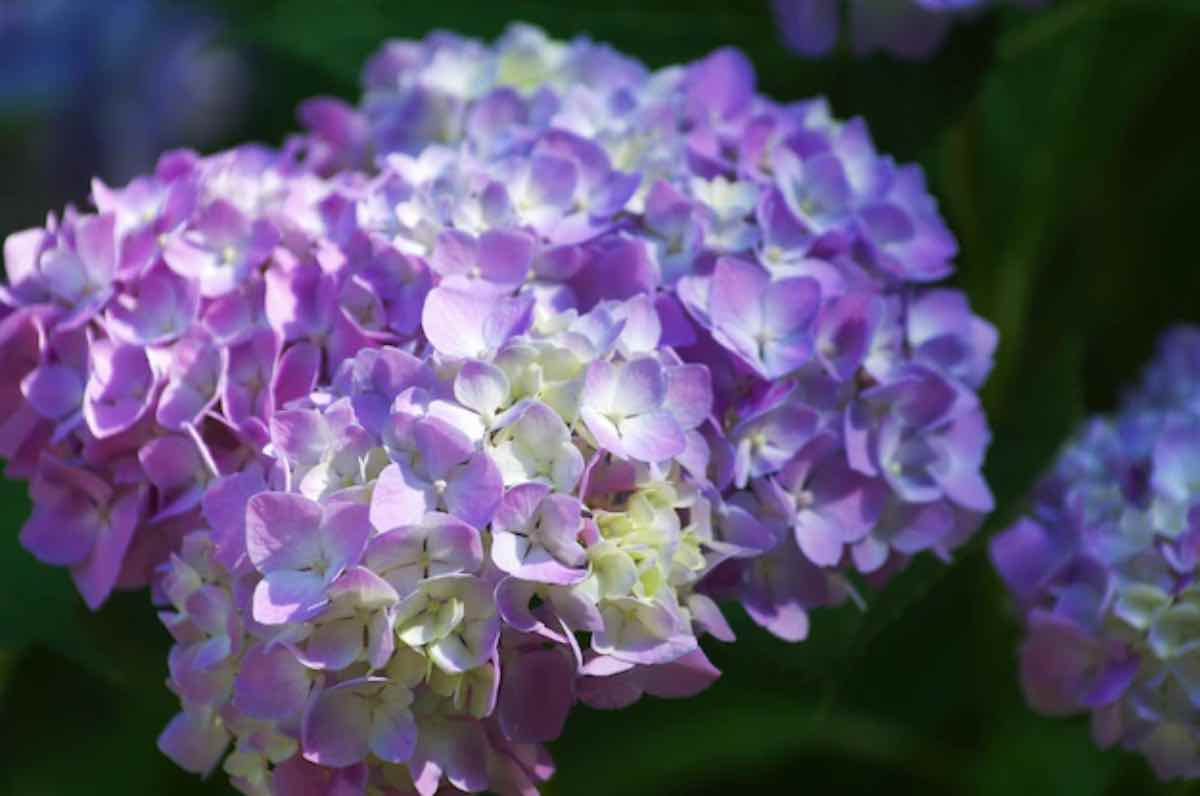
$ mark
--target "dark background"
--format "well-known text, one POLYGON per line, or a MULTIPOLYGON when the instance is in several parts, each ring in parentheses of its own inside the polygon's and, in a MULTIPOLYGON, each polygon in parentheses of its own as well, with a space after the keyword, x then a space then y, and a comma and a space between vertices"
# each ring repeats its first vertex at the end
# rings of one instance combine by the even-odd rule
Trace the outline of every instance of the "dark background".
MULTIPOLYGON (((1086 719, 1043 719, 1026 710, 1015 679, 1018 626, 985 554, 985 538, 1012 520, 1027 489, 1072 426, 1087 413, 1112 408, 1167 324, 1200 317, 1200 273, 1196 258, 1200 180, 1195 107, 1200 91, 1200 0, 1061 0, 1037 15, 1004 10, 956 27, 939 57, 916 65, 887 59, 804 61, 780 47, 765 3, 757 0, 552 0, 329 3, 325 0, 208 3, 227 23, 221 42, 244 53, 248 95, 216 144, 252 139, 274 143, 295 126, 291 108, 312 93, 356 96, 358 67, 386 36, 418 37, 436 27, 492 38, 512 19, 535 22, 559 38, 585 32, 658 66, 693 59, 722 44, 741 46, 756 64, 762 90, 781 100, 826 94, 839 116, 865 115, 881 150, 923 163, 962 249, 956 282, 968 291, 976 310, 999 326, 1002 343, 985 398, 995 437, 986 469, 1001 508, 949 568, 924 559, 871 599, 866 614, 851 606, 817 612, 810 640, 790 647, 757 629, 734 608, 737 644, 705 646, 725 676, 704 695, 678 703, 650 698, 616 714, 577 708, 553 750, 559 769, 548 794, 727 794, 767 789, 816 794, 891 793, 1003 795, 1189 793, 1187 785, 1158 786, 1137 756, 1092 747, 1086 719)), ((177 770, 155 750, 154 739, 176 707, 164 686, 167 639, 141 593, 116 595, 98 616, 87 613, 63 571, 38 566, 15 542, 28 508, 22 484, 3 483, 0 502, 0 794, 229 794, 220 771, 206 784, 177 770)), ((88 169, 32 154, 57 117, 19 103, 0 104, 0 231, 39 224, 49 206, 85 196, 88 169)))

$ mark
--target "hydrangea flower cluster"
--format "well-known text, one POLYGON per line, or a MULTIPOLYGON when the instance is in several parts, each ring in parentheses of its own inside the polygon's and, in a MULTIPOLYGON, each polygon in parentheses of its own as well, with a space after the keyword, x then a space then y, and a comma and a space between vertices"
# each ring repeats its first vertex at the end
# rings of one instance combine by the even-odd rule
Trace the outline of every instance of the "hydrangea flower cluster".
MULTIPOLYGON (((713 386, 712 414, 686 429, 684 461, 719 494, 721 514, 736 506, 767 527, 778 542, 769 555, 719 568, 709 590, 741 599, 759 622, 788 638, 802 638, 808 625, 801 604, 818 605, 847 596, 846 579, 828 575, 839 568, 884 575, 927 548, 945 556, 974 530, 993 500, 979 469, 990 436, 976 392, 990 370, 997 336, 992 325, 972 314, 963 293, 930 285, 952 274, 957 244, 941 218, 920 169, 878 154, 862 119, 837 122, 822 99, 782 106, 756 94, 753 68, 738 50, 722 49, 693 64, 648 72, 641 64, 587 40, 559 44, 529 26, 514 26, 493 48, 449 34, 385 45, 364 68, 364 96, 357 107, 323 97, 300 109, 315 142, 311 151, 325 170, 379 164, 378 185, 388 201, 365 200, 385 235, 397 235, 457 292, 426 307, 424 333, 438 353, 459 358, 496 350, 512 311, 481 296, 528 296, 535 324, 567 323, 607 302, 646 296, 655 310, 658 342, 686 363, 706 366, 713 386), (512 267, 485 256, 487 237, 515 226, 534 238, 534 251, 512 267), (470 175, 480 161, 489 161, 498 177, 470 175), (427 323, 454 317, 454 334, 427 323), (440 217, 456 231, 449 236, 430 220, 440 217)), ((620 442, 591 422, 605 449, 616 452, 620 442)))
MULTIPOLYGON (((824 57, 833 51, 838 40, 843 13, 847 16, 851 47, 855 55, 864 56, 881 51, 902 59, 923 60, 935 54, 956 20, 994 4, 1000 0, 772 0, 772 10, 782 37, 788 48, 805 57, 824 57)), ((1010 4, 1032 9, 1046 4, 1047 0, 1005 0, 1010 4)))
MULTIPOLYGON (((702 635, 734 639, 717 601, 739 600, 756 622, 789 641, 806 638, 809 609, 854 596, 854 578, 883 579, 921 550, 947 557, 993 505, 979 468, 990 436, 976 392, 989 370, 997 335, 957 291, 932 285, 952 272, 956 248, 918 169, 877 154, 863 121, 837 122, 820 99, 782 106, 756 94, 751 64, 733 49, 657 72, 587 39, 562 44, 527 26, 513 26, 493 47, 448 34, 388 44, 367 63, 360 105, 319 97, 300 108, 309 132, 278 155, 169 156, 144 187, 95 191, 98 210, 9 237, 5 252, 11 283, 0 352, 23 376, 4 402, 7 452, 17 473, 33 473, 36 510, 22 538, 45 561, 113 572, 131 534, 121 584, 159 563, 153 589, 174 639, 169 682, 184 706, 159 743, 183 767, 205 773, 221 762, 243 793, 434 793, 446 790, 533 793, 553 768, 541 744, 558 736, 573 704, 620 708, 647 694, 689 697, 719 676, 698 645, 702 635), (157 211, 119 212, 154 187, 157 211), (250 173, 219 164, 246 158, 261 168, 250 173), (59 377, 79 393, 41 388, 59 377)), ((80 585, 96 604, 107 588, 80 585)))
POLYGON ((0 452, 8 461, 7 475, 30 478, 34 512, 21 532, 21 543, 43 562, 69 567, 87 604, 96 609, 114 588, 143 586, 197 520, 205 488, 216 476, 237 471, 261 458, 273 409, 308 394, 334 365, 368 342, 374 332, 358 325, 335 291, 338 280, 320 264, 336 254, 336 181, 318 179, 300 164, 296 152, 277 152, 249 146, 207 157, 179 151, 162 156, 154 173, 115 190, 96 180, 91 195, 95 212, 68 210, 42 227, 14 233, 3 244, 8 281, 0 295, 7 309, 0 327, 0 359, 6 364, 0 452))
POLYGON ((167 568, 165 621, 178 642, 171 657, 171 684, 186 706, 162 739, 163 749, 189 767, 206 771, 233 737, 237 747, 224 766, 246 793, 269 793, 265 783, 283 776, 315 781, 330 773, 389 792, 436 793, 443 779, 462 791, 479 791, 502 782, 527 793, 550 769, 536 743, 557 737, 575 700, 608 707, 626 704, 647 691, 664 696, 690 696, 717 677, 696 639, 702 632, 732 637, 713 600, 694 590, 699 578, 725 558, 753 555, 772 541, 752 520, 712 522, 712 489, 683 469, 687 436, 712 410, 708 373, 659 347, 656 313, 648 296, 601 303, 585 314, 532 325, 532 298, 477 295, 446 282, 434 288, 425 302, 424 332, 438 347, 423 359, 396 347, 364 350, 343 366, 331 387, 274 413, 269 449, 277 466, 230 475, 212 484, 203 501, 209 529, 189 537, 167 568), (498 329, 490 346, 469 327, 498 329))
POLYGON ((1161 779, 1200 777, 1200 595, 1195 582, 1200 553, 1200 410, 1196 403, 1200 379, 1200 328, 1181 327, 1166 333, 1141 385, 1114 416, 1090 419, 1065 447, 1053 469, 1034 490, 1030 512, 991 542, 992 559, 1025 616, 1026 636, 1021 649, 1020 668, 1023 689, 1032 708, 1050 715, 1090 713, 1094 738, 1101 746, 1117 745, 1143 753, 1161 779))

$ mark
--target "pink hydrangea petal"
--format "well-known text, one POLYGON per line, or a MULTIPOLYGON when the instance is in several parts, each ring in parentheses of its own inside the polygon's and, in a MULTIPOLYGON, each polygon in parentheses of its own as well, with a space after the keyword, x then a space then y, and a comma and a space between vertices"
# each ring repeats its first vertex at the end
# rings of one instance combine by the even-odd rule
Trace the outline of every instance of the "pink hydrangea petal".
POLYGON ((409 466, 402 464, 392 464, 383 470, 376 483, 371 500, 370 519, 372 526, 381 531, 419 523, 426 513, 436 506, 432 485, 418 479, 409 466))
POLYGON ((265 572, 280 569, 300 569, 310 566, 319 559, 321 552, 318 530, 322 521, 322 510, 320 505, 299 495, 271 492, 264 492, 255 495, 248 500, 246 512, 246 544, 250 559, 259 570, 265 572))
POLYGON ((37 412, 44 417, 51 419, 58 419, 79 410, 83 397, 84 383, 79 373, 73 368, 64 365, 46 364, 30 372, 21 382, 21 392, 37 412))
POLYGON ((306 664, 313 667, 335 671, 344 669, 360 657, 364 651, 363 634, 363 625, 356 616, 318 623, 307 640, 304 653, 306 664))
POLYGON ((185 770, 206 776, 219 762, 231 740, 229 732, 224 728, 215 714, 202 711, 183 711, 175 716, 160 735, 157 744, 160 751, 185 770))
POLYGON ((444 499, 450 512, 475 527, 483 527, 489 522, 496 507, 499 503, 503 492, 503 479, 495 464, 487 454, 482 452, 473 455, 459 470, 449 483, 444 494, 444 499))
POLYGON ((234 705, 249 717, 266 720, 282 720, 297 715, 306 705, 312 682, 308 671, 288 648, 282 645, 268 646, 258 645, 249 649, 243 658, 234 689, 234 705))
POLYGON ((621 425, 622 442, 626 453, 631 457, 640 461, 657 462, 669 460, 685 451, 686 442, 682 429, 669 411, 659 410, 627 419, 621 425))
POLYGON ((618 372, 616 383, 613 388, 613 408, 628 416, 650 412, 659 408, 667 396, 667 379, 661 364, 653 357, 646 356, 637 358, 623 365, 618 372))
POLYGON ((302 743, 304 757, 313 763, 332 768, 341 768, 354 765, 364 760, 371 750, 371 731, 372 719, 369 704, 358 696, 354 682, 328 689, 319 696, 306 713, 303 724, 302 743))
POLYGON ((72 567, 72 577, 81 595, 92 610, 96 610, 107 598, 116 584, 125 554, 129 547, 135 531, 143 516, 145 494, 143 490, 132 490, 114 500, 108 525, 101 530, 88 558, 72 567))
POLYGON ((501 727, 508 739, 522 743, 551 741, 559 737, 565 724, 569 710, 574 701, 576 673, 573 659, 560 648, 536 650, 522 654, 506 670, 506 676, 502 682, 498 705, 498 715, 501 727))
POLYGON ((90 554, 102 529, 100 523, 87 520, 95 511, 95 506, 83 500, 79 499, 56 510, 46 505, 35 505, 31 514, 22 527, 20 535, 21 545, 44 563, 60 566, 70 566, 82 562, 90 554))
POLYGON ((279 625, 294 621, 301 621, 316 614, 326 602, 325 592, 326 584, 324 578, 313 573, 290 570, 273 570, 266 575, 253 590, 253 616, 256 621, 266 625, 279 625))
POLYGON ((276 405, 285 406, 292 401, 306 396, 316 387, 320 374, 322 357, 320 348, 310 343, 300 343, 289 346, 280 358, 275 370, 272 389, 276 405))
POLYGON ((324 559, 330 571, 338 572, 357 563, 362 556, 371 533, 371 525, 368 506, 357 503, 345 502, 326 505, 319 531, 320 545, 324 559))
POLYGON ((407 762, 411 757, 416 746, 418 730, 413 715, 406 705, 390 704, 375 713, 370 730, 370 749, 379 758, 389 763, 400 764, 407 762))

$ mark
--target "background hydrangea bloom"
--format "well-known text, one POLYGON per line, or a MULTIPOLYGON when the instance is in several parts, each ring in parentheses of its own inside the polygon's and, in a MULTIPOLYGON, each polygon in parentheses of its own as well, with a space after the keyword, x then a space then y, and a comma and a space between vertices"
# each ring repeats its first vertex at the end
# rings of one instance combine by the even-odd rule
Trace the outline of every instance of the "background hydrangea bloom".
POLYGON ((184 708, 159 739, 164 751, 187 769, 206 774, 222 760, 235 785, 250 795, 324 786, 333 778, 348 792, 494 788, 527 794, 551 772, 542 744, 557 736, 573 703, 620 708, 641 696, 689 697, 719 676, 698 645, 703 634, 734 639, 714 599, 740 599, 753 619, 787 641, 806 638, 809 609, 851 596, 860 575, 879 582, 926 549, 947 558, 993 506, 979 469, 990 437, 976 392, 989 371, 997 334, 957 292, 931 284, 950 274, 957 248, 918 169, 876 153, 863 121, 837 122, 820 99, 785 107, 757 95, 750 63, 735 49, 655 72, 591 41, 555 42, 533 27, 513 26, 493 47, 447 34, 388 44, 367 64, 361 105, 314 99, 300 110, 311 131, 278 153, 248 147, 210 158, 169 154, 149 184, 96 191, 97 215, 71 212, 5 242, 8 315, 1 354, 24 368, 6 443, 15 474, 32 474, 38 508, 22 539, 45 562, 71 566, 90 605, 156 571, 154 591, 175 641, 169 679, 184 708), (45 399, 44 383, 80 381, 78 403, 45 399), (127 215, 135 191, 161 197, 148 214, 127 215), (79 507, 80 523, 56 522, 79 507))
POLYGON ((7 123, 29 121, 37 123, 36 133, 5 141, 16 151, 24 151, 28 166, 15 157, 7 161, 38 195, 56 203, 82 196, 90 179, 97 174, 122 182, 151 167, 162 149, 184 145, 211 146, 229 135, 244 110, 248 77, 244 54, 220 41, 224 26, 219 15, 197 3, 165 3, 154 0, 113 0, 79 3, 68 0, 9 0, 0 13, 0 119, 7 123))
MULTIPOLYGON (((834 50, 839 38, 843 14, 847 17, 851 48, 855 55, 864 56, 880 51, 905 59, 927 59, 937 51, 956 20, 995 3, 999 0, 772 0, 772 9, 785 44, 798 54, 808 57, 824 57, 834 50)), ((1029 8, 1044 6, 1048 0, 1006 0, 1009 4, 1029 8)))
POLYGON ((1200 697, 1196 652, 1200 639, 1195 579, 1200 552, 1196 505, 1200 483, 1200 420, 1194 401, 1200 351, 1200 331, 1182 326, 1164 335, 1156 358, 1119 413, 1090 420, 1063 449, 1055 466, 1036 488, 1030 512, 991 542, 992 559, 1026 617, 1026 636, 1021 648, 1021 681, 1031 707, 1051 715, 1090 713, 1095 742, 1141 751, 1162 779, 1200 777, 1200 727, 1195 723, 1200 697))

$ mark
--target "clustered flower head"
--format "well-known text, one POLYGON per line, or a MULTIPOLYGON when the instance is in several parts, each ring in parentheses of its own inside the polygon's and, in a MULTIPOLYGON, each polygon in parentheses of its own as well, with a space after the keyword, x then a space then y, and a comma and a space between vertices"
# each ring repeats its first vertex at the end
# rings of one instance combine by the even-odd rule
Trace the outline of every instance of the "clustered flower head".
POLYGON ((924 60, 935 54, 956 20, 1002 2, 1030 9, 1046 5, 1049 0, 772 0, 772 10, 784 42, 788 48, 805 57, 823 57, 833 51, 837 43, 843 15, 847 17, 851 49, 856 56, 865 56, 880 51, 905 59, 924 60))
POLYGON ((273 409, 308 394, 327 370, 362 346, 368 337, 327 290, 336 280, 319 266, 320 242, 333 235, 335 182, 308 174, 292 153, 244 147, 207 157, 179 151, 162 156, 155 172, 116 190, 96 180, 90 196, 96 210, 50 215, 45 227, 14 233, 3 243, 7 282, 0 295, 8 309, 0 327, 0 358, 5 366, 0 454, 8 459, 8 475, 30 478, 34 511, 21 533, 21 543, 43 562, 69 567, 81 594, 96 609, 114 588, 143 586, 200 517, 201 500, 212 479, 260 461, 273 409))
POLYGON ((743 54, 721 50, 683 67, 655 71, 583 38, 566 44, 515 25, 493 47, 448 34, 388 43, 365 66, 365 93, 357 107, 325 97, 300 109, 309 130, 277 155, 252 149, 201 159, 173 154, 154 177, 119 191, 97 187, 97 215, 70 214, 5 243, 11 309, 0 338, 0 356, 22 377, 3 402, 5 440, 16 473, 32 475, 35 512, 22 539, 41 559, 71 566, 93 605, 117 577, 91 588, 91 571, 116 572, 130 586, 156 566, 153 589, 175 642, 168 681, 184 707, 160 738, 161 748, 190 771, 207 772, 221 761, 244 793, 533 793, 553 769, 542 744, 560 733, 575 703, 617 709, 647 693, 667 698, 695 695, 718 677, 698 640, 734 640, 718 601, 739 600, 751 617, 783 639, 803 639, 810 609, 855 595, 859 575, 880 581, 924 549, 946 557, 993 507, 980 470, 989 435, 977 395, 997 339, 960 292, 931 285, 951 273, 956 247, 917 168, 876 153, 863 121, 837 122, 821 100, 782 105, 758 96, 743 54), (43 389, 53 378, 77 391, 43 389))
POLYGON ((1200 777, 1200 594, 1195 583, 1200 555, 1200 410, 1195 399, 1200 381, 1200 329, 1181 326, 1166 333, 1141 385, 1113 416, 1089 419, 1062 451, 1052 471, 1035 488, 1029 513, 991 542, 992 559, 1025 615, 1026 633, 1020 656, 1021 681, 1028 701, 1038 711, 1052 715, 1090 713, 1094 738, 1101 746, 1117 745, 1142 752, 1162 779, 1200 777))

